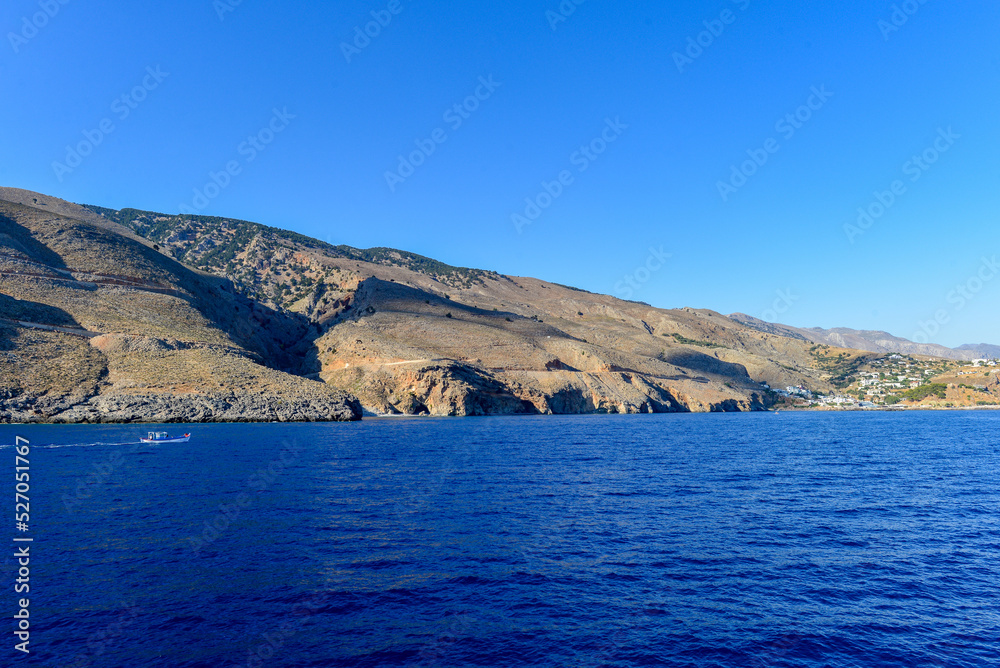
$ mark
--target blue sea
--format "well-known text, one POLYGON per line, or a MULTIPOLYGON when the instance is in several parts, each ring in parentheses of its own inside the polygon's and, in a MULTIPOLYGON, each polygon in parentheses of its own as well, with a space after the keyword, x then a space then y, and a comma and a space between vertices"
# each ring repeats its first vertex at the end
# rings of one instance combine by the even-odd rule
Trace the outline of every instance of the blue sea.
POLYGON ((172 425, 165 430, 193 433, 188 444, 139 445, 145 426, 2 426, 0 443, 12 445, 16 434, 30 439, 30 527, 26 533, 14 529, 15 450, 0 448, 11 537, 33 538, 5 549, 2 604, 7 620, 2 665, 201 668, 343 666, 745 666, 749 667, 1000 666, 1000 412, 908 412, 904 413, 791 413, 367 420, 352 424, 172 425), (18 598, 30 598, 30 657, 15 651, 18 598), (15 546, 30 545, 30 595, 15 594, 15 546))

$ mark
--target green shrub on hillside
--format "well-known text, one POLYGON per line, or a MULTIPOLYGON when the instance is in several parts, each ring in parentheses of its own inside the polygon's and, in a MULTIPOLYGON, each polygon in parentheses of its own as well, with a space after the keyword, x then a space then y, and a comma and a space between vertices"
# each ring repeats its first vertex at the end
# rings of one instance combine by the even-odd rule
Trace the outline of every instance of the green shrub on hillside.
POLYGON ((902 393, 902 398, 911 401, 920 401, 931 396, 936 396, 940 399, 946 399, 947 384, 928 384, 907 391, 902 393))
MULTIPOLYGON (((678 343, 710 348, 724 348, 727 346, 706 341, 702 341, 688 338, 678 333, 672 333, 668 335, 672 336, 678 343)), ((667 333, 662 335, 667 336, 667 333)))

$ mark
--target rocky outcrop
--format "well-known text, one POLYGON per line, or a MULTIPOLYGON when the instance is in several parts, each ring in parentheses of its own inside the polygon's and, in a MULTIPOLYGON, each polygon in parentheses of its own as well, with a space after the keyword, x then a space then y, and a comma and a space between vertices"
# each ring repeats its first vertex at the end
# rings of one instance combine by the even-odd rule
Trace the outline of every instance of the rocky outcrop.
POLYGON ((358 400, 345 396, 302 396, 203 394, 112 394, 87 397, 68 397, 57 400, 31 397, 16 397, 0 398, 0 422, 15 423, 176 423, 227 422, 291 422, 352 421, 361 419, 362 409, 358 400))
POLYGON ((401 415, 472 416, 530 414, 539 412, 531 402, 515 396, 508 388, 489 373, 458 364, 424 366, 414 369, 367 371, 358 367, 341 373, 336 380, 349 384, 360 399, 367 413, 379 415, 401 415))
POLYGON ((326 374, 327 383, 348 387, 359 397, 366 413, 374 415, 401 415, 465 416, 527 414, 584 414, 589 413, 622 414, 689 412, 724 412, 766 410, 768 398, 750 380, 746 390, 733 389, 703 377, 666 379, 634 372, 583 372, 558 370, 493 372, 460 363, 412 363, 396 365, 357 365, 326 374))

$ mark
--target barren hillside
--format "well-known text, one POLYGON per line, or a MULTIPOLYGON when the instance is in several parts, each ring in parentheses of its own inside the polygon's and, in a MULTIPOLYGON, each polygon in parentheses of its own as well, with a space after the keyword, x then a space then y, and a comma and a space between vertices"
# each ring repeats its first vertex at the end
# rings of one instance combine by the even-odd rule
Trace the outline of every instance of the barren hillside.
POLYGON ((359 409, 350 397, 324 384, 286 373, 285 368, 298 365, 310 323, 305 318, 270 310, 234 293, 226 280, 191 270, 114 228, 7 201, 0 203, 0 419, 74 421, 238 419, 242 410, 246 419, 341 419, 358 417, 359 409))
POLYGON ((336 246, 248 221, 79 206, 27 191, 2 189, 0 207, 0 343, 7 357, 0 359, 0 386, 6 397, 6 419, 162 419, 232 419, 238 410, 251 411, 244 419, 324 419, 324 410, 349 406, 354 395, 369 413, 452 415, 603 412, 726 411, 764 409, 774 399, 766 386, 800 385, 828 391, 831 373, 818 365, 806 338, 762 331, 708 310, 656 308, 537 280, 451 266, 404 251, 336 246), (171 415, 177 400, 197 406, 171 415))

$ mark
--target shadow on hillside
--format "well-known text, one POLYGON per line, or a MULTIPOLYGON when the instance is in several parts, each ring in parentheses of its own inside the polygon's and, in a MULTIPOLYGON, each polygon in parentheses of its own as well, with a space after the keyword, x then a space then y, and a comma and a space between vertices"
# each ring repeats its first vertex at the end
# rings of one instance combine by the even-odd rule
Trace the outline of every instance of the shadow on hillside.
POLYGON ((527 324, 531 325, 532 335, 546 335, 577 340, 576 338, 555 327, 509 311, 489 310, 463 304, 414 287, 371 277, 364 281, 356 293, 355 304, 359 311, 353 315, 364 317, 364 307, 371 304, 374 308, 403 313, 425 314, 427 306, 439 307, 451 313, 453 318, 460 319, 462 315, 469 316, 471 321, 480 325, 496 327, 509 330, 511 323, 519 323, 522 327, 527 324))
POLYGON ((25 254, 33 261, 58 269, 67 269, 62 257, 34 238, 29 230, 2 212, 5 203, 0 202, 0 253, 6 247, 25 254))
MULTIPOLYGON (((0 320, 0 351, 7 351, 15 349, 14 338, 16 334, 16 330, 14 326, 0 320)), ((7 380, 3 378, 0 382, 6 384, 7 380)))
POLYGON ((68 313, 61 309, 37 302, 22 300, 0 293, 0 318, 7 320, 28 322, 61 327, 81 328, 80 324, 68 313))
POLYGON ((745 379, 749 378, 746 368, 742 365, 723 361, 709 355, 688 349, 674 348, 666 351, 658 356, 659 360, 678 367, 704 373, 735 378, 745 379))
POLYGON ((174 275, 179 283, 193 297, 183 297, 216 328, 226 333, 239 346, 255 354, 259 363, 270 368, 295 374, 302 374, 302 358, 314 342, 307 337, 315 330, 307 317, 297 314, 278 311, 257 302, 237 292, 232 282, 227 278, 197 271, 141 243, 122 237, 123 242, 130 244, 133 250, 148 261, 174 275))
MULTIPOLYGON (((164 275, 189 295, 176 295, 191 304, 213 327, 226 333, 234 343, 250 352, 265 366, 294 373, 300 373, 303 355, 313 343, 309 336, 312 332, 310 320, 304 316, 279 312, 255 302, 237 293, 228 279, 197 271, 184 265, 137 240, 74 218, 55 214, 73 226, 71 232, 90 252, 100 253, 112 250, 122 251, 128 260, 143 260, 135 263, 133 278, 155 284, 164 282, 164 275)), ((18 254, 28 255, 32 260, 57 269, 72 270, 58 253, 34 237, 30 226, 35 216, 42 216, 50 226, 52 215, 13 203, 0 201, 0 253, 6 246, 18 254)), ((5 298, 0 304, 0 317, 64 326, 78 326, 71 316, 57 309, 38 304, 5 298)), ((88 289, 87 284, 79 283, 77 287, 88 289)))
POLYGON ((216 327, 225 332, 240 346, 260 356, 259 362, 268 367, 297 375, 303 374, 303 360, 309 351, 316 348, 315 339, 319 334, 319 329, 309 318, 301 314, 279 311, 259 303, 238 293, 229 279, 190 272, 194 279, 202 283, 204 287, 196 292, 195 307, 216 327))

